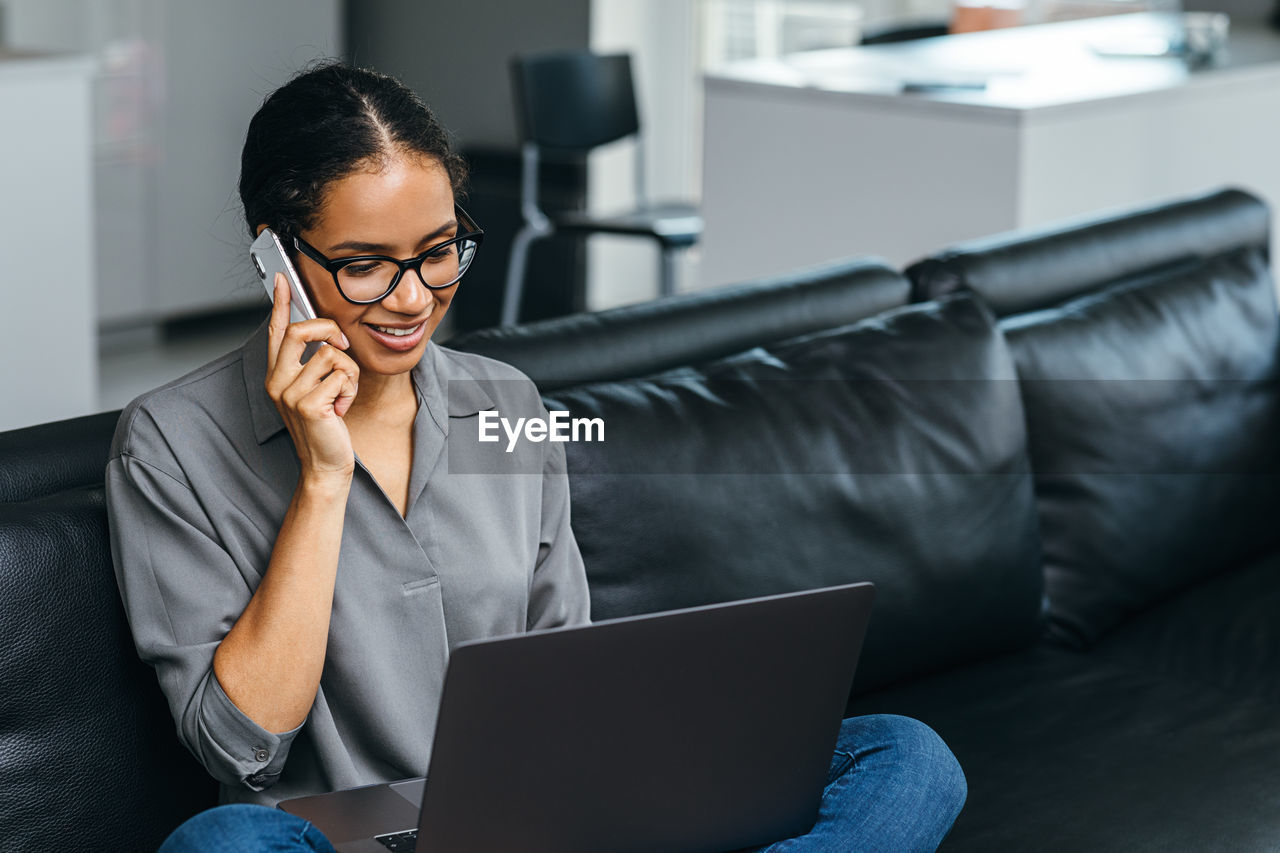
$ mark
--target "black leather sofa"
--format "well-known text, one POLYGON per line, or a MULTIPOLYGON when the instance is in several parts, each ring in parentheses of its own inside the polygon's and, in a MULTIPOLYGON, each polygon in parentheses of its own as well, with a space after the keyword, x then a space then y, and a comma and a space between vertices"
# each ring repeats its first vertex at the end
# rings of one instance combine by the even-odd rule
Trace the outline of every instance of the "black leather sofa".
MULTIPOLYGON (((930 723, 951 745, 969 776, 970 800, 942 850, 1270 850, 1280 847, 1280 629, 1280 526, 1271 517, 1280 506, 1280 324, 1269 266, 1269 211, 1254 196, 1233 190, 950 248, 900 273, 867 259, 766 282, 455 339, 450 345, 510 360, 538 380, 550 407, 605 418, 605 443, 568 445, 575 530, 587 564, 596 619, 865 578, 880 590, 849 712, 904 712, 930 723)), ((101 486, 110 415, 0 434, 0 848, 144 850, 214 797, 213 787, 178 744, 153 676, 134 656, 109 567, 101 486)))

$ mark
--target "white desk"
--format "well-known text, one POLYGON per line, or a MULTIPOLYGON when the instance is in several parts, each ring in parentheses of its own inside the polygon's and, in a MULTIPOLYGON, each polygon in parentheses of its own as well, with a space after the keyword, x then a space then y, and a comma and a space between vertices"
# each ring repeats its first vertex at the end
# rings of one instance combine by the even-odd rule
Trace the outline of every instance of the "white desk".
MULTIPOLYGON (((1280 33, 1233 24, 1228 55, 1215 65, 1192 71, 1177 58, 1102 58, 1092 45, 1159 27, 1161 18, 1139 14, 795 55, 783 61, 737 63, 707 75, 702 204, 706 221, 701 283, 724 284, 841 256, 875 254, 901 266, 956 241, 1231 184, 1251 189, 1280 211, 1280 33), (902 93, 902 80, 988 81, 985 89, 902 93)), ((1280 247, 1279 215, 1273 240, 1280 247)))
POLYGON ((85 414, 97 408, 97 344, 92 262, 94 256, 92 215, 91 82, 94 64, 85 57, 24 54, 0 51, 0 259, 0 317, 4 318, 0 348, 0 430, 85 414))

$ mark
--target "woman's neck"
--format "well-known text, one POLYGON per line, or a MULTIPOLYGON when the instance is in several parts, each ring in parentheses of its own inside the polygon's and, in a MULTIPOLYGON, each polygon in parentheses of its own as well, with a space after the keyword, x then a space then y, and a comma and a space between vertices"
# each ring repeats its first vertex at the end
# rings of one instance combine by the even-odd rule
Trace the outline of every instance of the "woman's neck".
POLYGON ((416 411, 417 399, 410 372, 394 375, 362 374, 359 379, 358 392, 346 416, 347 421, 354 416, 356 420, 399 421, 406 416, 411 420, 416 411))

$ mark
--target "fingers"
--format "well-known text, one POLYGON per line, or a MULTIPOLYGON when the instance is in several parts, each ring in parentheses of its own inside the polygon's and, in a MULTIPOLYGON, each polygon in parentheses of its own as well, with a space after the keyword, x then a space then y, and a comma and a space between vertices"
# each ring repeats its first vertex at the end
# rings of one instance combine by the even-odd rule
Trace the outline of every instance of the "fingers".
POLYGON ((313 420, 336 414, 341 417, 350 405, 350 400, 354 398, 354 391, 347 393, 352 380, 342 371, 334 371, 297 401, 296 408, 303 417, 313 420), (340 413, 338 410, 338 404, 344 397, 348 399, 340 413))
POLYGON ((359 367, 350 357, 334 348, 326 347, 316 352, 291 384, 297 387, 304 394, 325 379, 331 372, 338 371, 344 373, 353 385, 358 384, 359 374, 359 367))
POLYGON ((272 374, 283 359, 287 368, 299 364, 307 343, 324 342, 342 349, 349 348, 349 342, 334 321, 325 319, 306 320, 296 323, 291 323, 291 292, 288 281, 284 273, 277 272, 273 280, 273 302, 269 325, 268 354, 268 373, 272 374))
POLYGON ((281 273, 276 273, 273 283, 273 303, 269 323, 268 354, 268 373, 274 370, 283 338, 289 324, 290 312, 290 290, 285 276, 281 273))
POLYGON ((292 377, 282 369, 268 377, 268 393, 290 409, 297 409, 304 398, 336 373, 344 382, 336 396, 349 397, 343 407, 343 415, 358 391, 359 366, 346 354, 333 347, 324 347, 316 352, 312 358, 292 377))
POLYGON ((287 324, 277 355, 277 362, 282 368, 287 368, 291 375, 297 375, 303 353, 308 343, 315 342, 324 342, 341 350, 349 348, 349 342, 336 323, 328 319, 314 319, 287 324))
POLYGON ((339 417, 344 417, 354 401, 358 390, 358 383, 351 381, 347 381, 343 385, 338 397, 334 401, 334 412, 339 417))

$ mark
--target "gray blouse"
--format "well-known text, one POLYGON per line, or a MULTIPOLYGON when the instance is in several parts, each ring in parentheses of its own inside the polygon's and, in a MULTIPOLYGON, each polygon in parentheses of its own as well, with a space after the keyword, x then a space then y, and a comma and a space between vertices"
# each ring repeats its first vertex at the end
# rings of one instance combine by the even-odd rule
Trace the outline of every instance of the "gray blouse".
POLYGON ((272 804, 284 798, 426 774, 448 653, 458 642, 589 620, 589 600, 582 560, 570 528, 569 497, 562 444, 478 441, 478 412, 495 408, 502 418, 547 417, 534 385, 508 364, 431 345, 412 375, 419 398, 407 513, 403 519, 359 460, 347 503, 325 665, 314 705, 300 728, 277 735, 256 724, 230 701, 211 670, 214 652, 248 603, 266 568, 299 475, 297 455, 277 410, 265 391, 267 329, 264 323, 243 348, 131 403, 122 414, 107 467, 106 488, 115 570, 139 655, 156 669, 182 741, 222 785, 222 800, 272 804))

